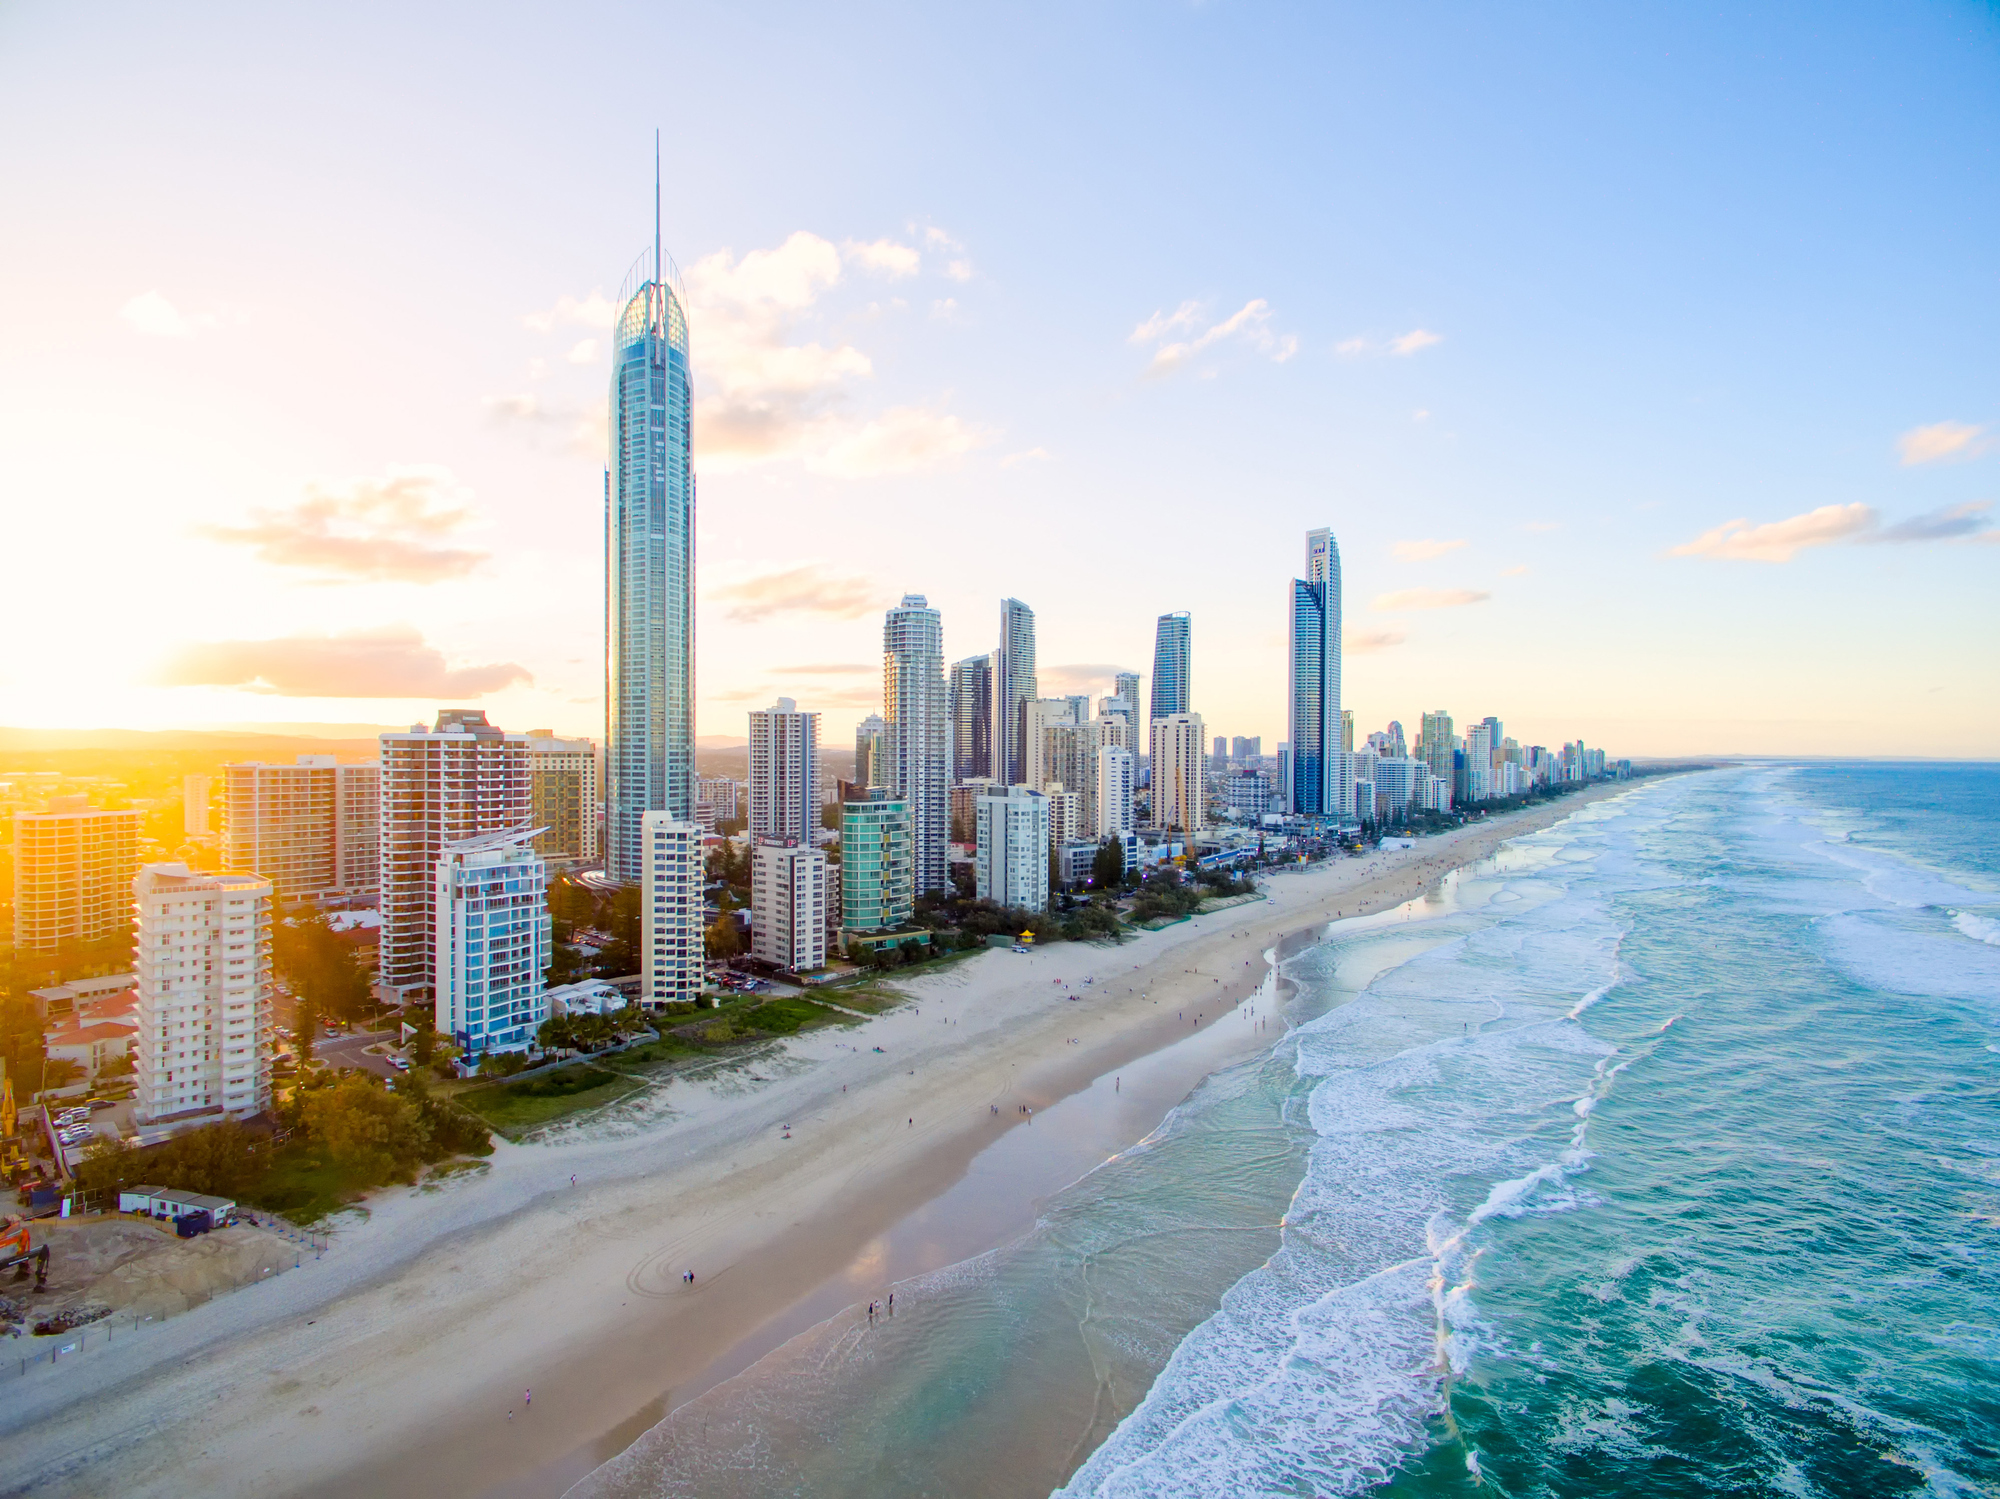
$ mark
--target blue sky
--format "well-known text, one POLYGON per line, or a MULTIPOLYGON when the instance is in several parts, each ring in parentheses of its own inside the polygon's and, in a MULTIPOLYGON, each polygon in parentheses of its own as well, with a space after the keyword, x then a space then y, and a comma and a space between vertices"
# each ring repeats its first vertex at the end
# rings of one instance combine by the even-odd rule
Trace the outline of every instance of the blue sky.
POLYGON ((666 137, 666 236, 690 290, 701 502, 700 732, 741 736, 744 709, 793 695, 839 737, 879 693, 879 610, 911 590, 942 607, 951 656, 990 648, 1002 595, 1037 608, 1046 690, 1102 690, 1111 668, 1149 669, 1153 617, 1194 611, 1194 702, 1216 733, 1282 737, 1284 599, 1309 526, 1332 525, 1346 563, 1349 701, 1363 730, 1440 706, 1546 744, 1581 736, 1616 753, 2000 753, 2000 544, 2000 25, 1991 6, 1768 7, 1725 13, 1596 6, 565 7, 157 7, 1 4, 0 485, 21 557, 0 665, 0 722, 54 726, 406 721, 474 700, 505 725, 600 733, 603 307, 650 236, 652 130, 666 137))

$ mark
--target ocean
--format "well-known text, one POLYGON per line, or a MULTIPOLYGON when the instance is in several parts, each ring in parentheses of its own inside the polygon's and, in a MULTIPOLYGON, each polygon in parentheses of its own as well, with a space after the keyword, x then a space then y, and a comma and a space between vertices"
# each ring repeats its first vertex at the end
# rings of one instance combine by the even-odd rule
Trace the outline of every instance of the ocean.
POLYGON ((1649 783, 1516 841, 1423 900, 1367 920, 1339 922, 1278 964, 1290 1030, 1258 1056, 1210 1075, 1153 1134, 1054 1195, 1031 1232, 1001 1249, 898 1285, 898 1317, 835 1316, 678 1410, 571 1492, 588 1496, 1249 1495, 1965 1495, 2000 1492, 2000 766, 1844 763, 1741 767, 1649 783))

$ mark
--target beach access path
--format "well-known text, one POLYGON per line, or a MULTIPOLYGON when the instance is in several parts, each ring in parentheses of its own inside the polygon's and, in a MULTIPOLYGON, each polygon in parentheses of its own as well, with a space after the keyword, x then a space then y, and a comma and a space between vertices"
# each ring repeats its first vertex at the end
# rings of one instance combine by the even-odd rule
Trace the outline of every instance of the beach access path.
MULTIPOLYGON (((1267 953, 1334 920, 1393 908, 1513 838, 1628 788, 1609 784, 1388 850, 1265 876, 1267 900, 1234 906, 1114 945, 1058 943, 1026 955, 993 950, 899 984, 912 1002, 864 1023, 804 1033, 702 1081, 675 1079, 649 1119, 560 1132, 549 1143, 497 1144, 489 1165, 441 1185, 384 1191, 339 1232, 325 1258, 69 1364, 10 1383, 0 1404, 0 1494, 163 1496, 394 1495, 548 1496, 643 1433, 734 1349, 847 1266, 874 1238, 953 1184, 985 1146, 1095 1078, 1184 1038, 1197 1013, 1209 1024, 1264 984, 1267 953)), ((1276 1039, 1242 1027, 1245 1054, 1276 1039)))

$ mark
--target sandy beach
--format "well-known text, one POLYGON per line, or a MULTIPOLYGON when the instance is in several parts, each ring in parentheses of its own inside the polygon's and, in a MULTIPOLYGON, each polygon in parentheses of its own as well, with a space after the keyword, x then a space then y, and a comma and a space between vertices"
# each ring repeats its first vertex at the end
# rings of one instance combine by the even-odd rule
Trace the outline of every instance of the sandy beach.
MULTIPOLYGON (((1267 953, 1338 920, 1393 908, 1515 837, 1626 788, 1609 785, 1392 850, 1268 877, 1262 898, 1113 945, 1058 944, 1026 956, 994 950, 901 984, 912 1002, 864 1024, 802 1035, 703 1080, 676 1079, 605 1121, 578 1123, 528 1146, 499 1143, 488 1167, 442 1186, 380 1193, 324 1258, 65 1365, 9 1382, 0 1410, 0 1492, 64 1495, 555 1495, 671 1410, 787 1336, 794 1317, 888 1230, 959 1181, 976 1155, 1040 1110, 1207 1027, 1229 1027, 1197 1059, 1203 1069, 1272 1044, 1276 1033, 1234 1010, 1267 981, 1267 953)), ((1156 1072, 1127 1121, 1138 1139, 1200 1078, 1156 1072)))

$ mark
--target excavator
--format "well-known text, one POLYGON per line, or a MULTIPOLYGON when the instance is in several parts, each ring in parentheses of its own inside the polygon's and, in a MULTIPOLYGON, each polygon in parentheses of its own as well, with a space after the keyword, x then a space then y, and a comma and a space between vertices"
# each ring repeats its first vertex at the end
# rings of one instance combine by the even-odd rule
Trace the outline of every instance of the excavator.
POLYGON ((32 1249, 29 1225, 18 1215, 8 1215, 4 1229, 0 1229, 0 1273, 14 1267, 16 1283, 28 1278, 30 1260, 36 1262, 34 1291, 45 1291, 49 1268, 50 1251, 47 1245, 32 1249))

